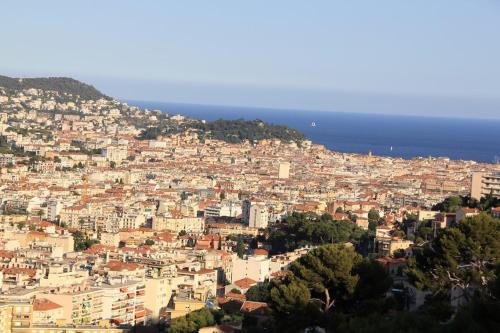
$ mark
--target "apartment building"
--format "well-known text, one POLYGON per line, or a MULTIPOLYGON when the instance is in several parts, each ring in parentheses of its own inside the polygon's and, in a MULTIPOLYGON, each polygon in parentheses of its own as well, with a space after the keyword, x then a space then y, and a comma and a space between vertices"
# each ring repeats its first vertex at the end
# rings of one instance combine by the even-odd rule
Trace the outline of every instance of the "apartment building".
POLYGON ((477 172, 473 173, 472 177, 470 193, 472 198, 479 200, 483 197, 491 194, 495 196, 500 197, 500 172, 495 172, 487 173, 477 172))

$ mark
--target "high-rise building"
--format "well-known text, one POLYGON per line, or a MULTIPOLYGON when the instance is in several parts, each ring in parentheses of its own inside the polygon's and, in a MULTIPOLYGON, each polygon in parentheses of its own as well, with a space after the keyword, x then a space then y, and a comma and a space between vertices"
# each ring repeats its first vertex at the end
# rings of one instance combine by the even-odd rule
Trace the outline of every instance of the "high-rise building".
POLYGON ((250 206, 249 215, 249 226, 255 228, 267 228, 269 220, 269 216, 267 208, 265 205, 257 204, 250 206))
POLYGON ((472 174, 471 189, 471 197, 478 200, 487 195, 491 194, 495 196, 500 197, 500 172, 487 173, 477 172, 472 174))
POLYGON ((279 164, 278 173, 278 178, 283 179, 287 179, 289 178, 290 168, 290 163, 288 162, 282 162, 279 164))

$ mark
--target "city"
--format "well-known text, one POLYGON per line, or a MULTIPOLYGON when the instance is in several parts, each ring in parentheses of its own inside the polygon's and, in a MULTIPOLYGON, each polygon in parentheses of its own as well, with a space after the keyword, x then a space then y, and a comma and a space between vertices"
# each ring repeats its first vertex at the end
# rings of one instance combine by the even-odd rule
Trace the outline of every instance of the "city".
POLYGON ((500 333, 500 42, 500 2, 457 0, 425 1, 254 0, 244 1, 23 0, 4 3, 0 10, 0 268, 0 333, 500 333))
MULTIPOLYGON (((473 195, 471 199, 500 194, 500 166, 439 158, 404 159, 332 152, 309 141, 285 142, 275 139, 236 143, 210 139, 208 134, 189 129, 179 134, 159 136, 150 140, 141 138, 142 131, 156 123, 161 115, 159 110, 143 110, 109 98, 85 99, 66 93, 32 88, 20 90, 0 88, 1 172, 1 300, 5 311, 12 311, 12 332, 52 332, 55 327, 77 327, 82 332, 121 332, 134 327, 169 323, 196 310, 238 304, 240 308, 232 318, 269 316, 266 302, 247 300, 245 296, 249 289, 284 277, 292 263, 323 242, 310 239, 302 245, 273 246, 272 233, 288 224, 291 214, 329 215, 330 219, 346 225, 353 232, 343 243, 363 249, 367 256, 375 258, 391 271, 406 266, 406 254, 426 242, 417 238, 415 225, 426 223, 432 234, 467 217, 479 215, 478 208, 458 207, 454 213, 432 210, 433 206, 450 197, 473 195), (23 314, 16 322, 18 304, 22 304, 23 314), (352 237, 357 231, 368 243, 352 237), (409 227, 410 216, 416 218, 409 227)), ((189 120, 180 115, 164 115, 170 121, 181 124, 189 120)), ((422 300, 415 296, 408 306, 417 308, 422 300)), ((241 322, 228 322, 233 330, 241 329, 241 322)), ((399 275, 398 282, 410 286, 409 280, 399 275)), ((500 207, 490 211, 498 219, 500 207)))

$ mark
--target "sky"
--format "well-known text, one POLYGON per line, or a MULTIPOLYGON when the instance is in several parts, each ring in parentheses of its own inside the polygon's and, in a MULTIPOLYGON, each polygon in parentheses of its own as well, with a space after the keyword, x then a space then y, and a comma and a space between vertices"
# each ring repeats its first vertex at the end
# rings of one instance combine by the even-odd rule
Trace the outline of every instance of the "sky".
POLYGON ((255 106, 333 111, 413 114, 500 119, 500 0, 428 0, 408 1, 396 0, 334 1, 257 0, 247 1, 221 0, 143 1, 123 0, 92 1, 14 1, 3 2, 0 15, 0 74, 19 77, 50 76, 70 76, 92 84, 107 94, 122 99, 222 105, 255 106))

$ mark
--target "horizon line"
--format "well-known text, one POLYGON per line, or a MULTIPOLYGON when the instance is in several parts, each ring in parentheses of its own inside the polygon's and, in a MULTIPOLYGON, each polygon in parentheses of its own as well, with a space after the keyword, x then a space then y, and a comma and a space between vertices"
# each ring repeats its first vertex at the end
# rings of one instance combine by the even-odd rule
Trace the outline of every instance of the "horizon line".
POLYGON ((118 100, 123 101, 129 104, 128 102, 137 103, 148 103, 167 104, 193 106, 203 106, 215 108, 219 107, 222 108, 256 109, 275 111, 296 111, 309 112, 332 113, 336 113, 358 115, 385 116, 389 116, 413 118, 420 118, 443 119, 447 120, 454 119, 466 120, 489 121, 500 122, 500 118, 482 117, 473 117, 461 115, 450 116, 441 116, 443 115, 436 116, 429 114, 404 114, 396 113, 374 112, 360 112, 344 111, 325 109, 314 109, 292 108, 279 107, 259 106, 238 105, 220 104, 201 103, 189 102, 161 101, 146 100, 125 98, 117 98, 118 100))

